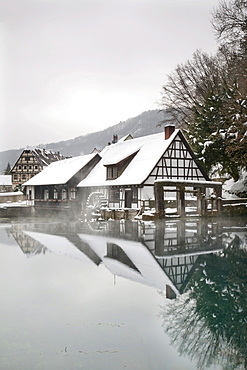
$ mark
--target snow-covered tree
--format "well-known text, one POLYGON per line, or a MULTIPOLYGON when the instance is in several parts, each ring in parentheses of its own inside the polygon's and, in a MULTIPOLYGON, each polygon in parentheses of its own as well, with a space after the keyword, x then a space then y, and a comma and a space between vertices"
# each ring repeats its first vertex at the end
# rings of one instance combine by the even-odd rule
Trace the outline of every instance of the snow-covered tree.
POLYGON ((199 160, 202 161, 206 169, 213 174, 213 169, 217 169, 218 175, 223 176, 227 173, 237 182, 242 168, 247 169, 247 101, 246 97, 241 95, 236 84, 229 87, 225 81, 221 86, 221 92, 218 87, 216 93, 213 89, 206 97, 199 109, 195 107, 194 119, 189 125, 189 138, 195 150, 199 160))

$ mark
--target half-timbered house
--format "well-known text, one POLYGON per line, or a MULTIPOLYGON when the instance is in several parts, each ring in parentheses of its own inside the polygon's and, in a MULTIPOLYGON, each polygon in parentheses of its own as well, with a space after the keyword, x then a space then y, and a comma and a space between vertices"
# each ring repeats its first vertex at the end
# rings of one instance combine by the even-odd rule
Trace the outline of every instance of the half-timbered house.
POLYGON ((46 209, 44 208, 52 209, 71 208, 79 206, 77 199, 77 189, 76 187, 81 180, 85 178, 88 174, 98 162, 100 159, 99 153, 94 153, 86 155, 70 158, 55 162, 51 164, 38 174, 27 181, 24 185, 25 186, 28 204, 39 208, 46 209))
POLYGON ((26 149, 23 151, 11 170, 10 173, 12 177, 12 183, 14 188, 21 185, 28 180, 39 173, 41 171, 47 166, 53 162, 65 159, 66 157, 62 155, 58 152, 52 152, 52 151, 40 148, 35 148, 33 149, 26 149))
POLYGON ((84 180, 79 183, 78 188, 83 189, 84 201, 89 203, 96 195, 104 199, 109 208, 127 208, 138 209, 143 205, 143 201, 154 198, 154 186, 155 180, 168 179, 199 181, 209 180, 207 174, 196 160, 195 156, 182 131, 172 126, 166 126, 164 132, 156 134, 125 141, 119 141, 113 144, 106 146, 100 154, 102 158, 100 161, 84 180))

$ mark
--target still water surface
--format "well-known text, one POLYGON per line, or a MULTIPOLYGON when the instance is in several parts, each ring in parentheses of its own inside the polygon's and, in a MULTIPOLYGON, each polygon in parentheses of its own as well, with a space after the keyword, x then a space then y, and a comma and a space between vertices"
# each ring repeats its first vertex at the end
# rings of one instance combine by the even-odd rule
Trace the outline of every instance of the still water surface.
POLYGON ((157 223, 134 221, 117 221, 86 223, 41 222, 0 224, 0 370, 21 370, 114 369, 147 369, 188 370, 208 368, 213 369, 247 369, 247 231, 246 220, 170 220, 157 223))

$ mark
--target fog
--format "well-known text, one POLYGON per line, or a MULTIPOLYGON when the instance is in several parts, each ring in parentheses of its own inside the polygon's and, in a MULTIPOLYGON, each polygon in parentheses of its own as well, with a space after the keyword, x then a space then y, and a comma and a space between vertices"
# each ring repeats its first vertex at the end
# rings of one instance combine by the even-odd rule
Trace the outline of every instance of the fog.
POLYGON ((157 109, 162 86, 165 82, 167 74, 171 72, 178 63, 185 62, 197 48, 210 52, 215 50, 216 44, 210 22, 210 12, 218 5, 218 0, 172 0, 134 0, 130 1, 96 0, 43 0, 0 0, 0 101, 1 138, 0 150, 12 149, 71 138, 111 126, 150 109, 157 109))

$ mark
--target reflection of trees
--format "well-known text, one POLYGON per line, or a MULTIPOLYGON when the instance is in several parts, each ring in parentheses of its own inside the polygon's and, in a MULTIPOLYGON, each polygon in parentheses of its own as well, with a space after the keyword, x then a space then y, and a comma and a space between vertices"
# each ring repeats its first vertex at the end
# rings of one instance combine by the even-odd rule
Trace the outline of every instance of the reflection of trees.
POLYGON ((167 303, 163 310, 164 324, 165 331, 170 335, 173 344, 177 346, 181 354, 186 354, 197 361, 198 368, 202 368, 214 364, 221 363, 224 369, 247 369, 247 258, 247 250, 243 248, 243 241, 236 234, 221 253, 211 254, 204 256, 200 265, 196 270, 190 282, 188 292, 173 301, 167 303))

